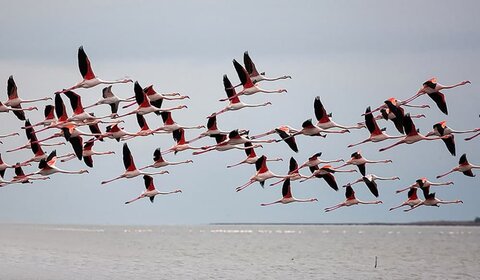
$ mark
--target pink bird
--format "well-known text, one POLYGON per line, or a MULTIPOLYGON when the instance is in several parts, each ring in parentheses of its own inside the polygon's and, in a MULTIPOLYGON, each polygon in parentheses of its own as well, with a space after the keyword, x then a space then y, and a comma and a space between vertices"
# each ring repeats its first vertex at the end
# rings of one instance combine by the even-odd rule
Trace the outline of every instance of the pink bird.
POLYGON ((37 110, 37 108, 35 107, 30 107, 26 109, 22 109, 21 104, 24 103, 30 103, 34 102, 47 100, 51 100, 53 98, 48 97, 36 99, 28 100, 26 100, 19 98, 16 84, 13 78, 13 76, 10 76, 7 82, 7 92, 8 100, 3 103, 5 107, 6 106, 10 107, 13 109, 13 113, 16 115, 19 120, 25 120, 25 117, 24 110, 37 110))
POLYGON ((154 200, 154 199, 156 195, 164 195, 182 192, 180 189, 175 190, 168 192, 161 192, 157 190, 156 189, 153 183, 153 179, 152 177, 148 175, 144 175, 143 177, 144 179, 146 190, 140 195, 136 198, 129 201, 125 202, 125 204, 128 204, 138 200, 144 198, 148 197, 153 204, 154 200))
POLYGON ((315 177, 318 178, 323 178, 325 181, 333 190, 338 191, 338 187, 337 183, 333 174, 337 172, 343 172, 347 173, 352 172, 356 172, 358 171, 352 169, 348 170, 341 170, 338 168, 333 167, 330 165, 325 165, 321 167, 315 166, 309 168, 312 173, 312 175, 311 175, 300 181, 300 182, 304 182, 315 177))
POLYGON ((266 156, 262 155, 255 163, 257 171, 255 175, 250 178, 249 181, 241 186, 237 187, 236 190, 238 192, 244 189, 252 184, 256 182, 260 183, 263 188, 264 185, 266 180, 273 178, 279 178, 283 179, 288 177, 288 175, 278 175, 274 173, 269 170, 266 164, 267 159, 266 156))
POLYGON ((408 199, 401 204, 397 206, 390 208, 389 211, 391 211, 400 208, 404 206, 410 206, 411 208, 416 205, 421 203, 423 201, 417 197, 417 189, 415 186, 414 188, 410 188, 410 189, 407 195, 408 197, 408 199))
POLYGON ((55 165, 57 159, 56 155, 56 151, 54 150, 49 154, 47 158, 41 159, 38 166, 39 170, 31 174, 27 175, 28 176, 37 174, 45 176, 51 175, 56 173, 71 174, 78 174, 89 173, 88 170, 83 169, 76 171, 71 171, 60 169, 57 167, 55 165))
POLYGON ((472 169, 480 169, 480 165, 473 165, 468 162, 466 154, 465 153, 460 157, 459 161, 459 165, 448 172, 444 173, 435 177, 438 179, 447 175, 454 172, 461 172, 465 175, 471 177, 475 177, 475 176, 472 171, 472 169))
POLYGON ((317 121, 318 121, 316 125, 319 127, 323 129, 338 128, 344 129, 343 132, 349 132, 349 129, 359 129, 363 127, 363 125, 349 126, 340 125, 336 123, 331 120, 332 114, 328 114, 325 109, 321 101, 319 96, 316 96, 315 100, 314 101, 314 111, 317 121))
POLYGON ((51 178, 44 176, 33 176, 32 174, 26 175, 25 175, 23 170, 21 166, 24 164, 17 163, 15 166, 15 175, 12 179, 10 183, 12 184, 17 183, 23 183, 21 184, 30 183, 34 183, 31 181, 38 180, 46 180, 51 178))
MULTIPOLYGON (((431 185, 432 186, 445 186, 452 185, 455 183, 451 181, 445 182, 439 182, 437 183, 429 181, 427 178, 423 177, 423 178, 418 179, 411 185, 407 187, 402 189, 396 190, 396 193, 400 193, 410 189, 415 188, 429 189, 431 185)), ((427 190, 427 194, 429 193, 427 190)))
POLYGON ((315 198, 303 199, 298 199, 294 197, 291 193, 290 180, 290 178, 286 178, 283 184, 282 191, 282 195, 283 197, 279 200, 273 202, 267 203, 262 203, 261 206, 266 206, 279 203, 284 204, 288 204, 294 202, 315 202, 319 200, 315 198))
POLYGON ((170 162, 163 159, 161 150, 162 149, 158 148, 154 151, 153 158, 154 163, 150 165, 141 168, 138 170, 143 170, 147 168, 160 168, 172 165, 177 165, 187 163, 193 163, 193 160, 189 160, 173 162, 170 162))
MULTIPOLYGON (((87 166, 93 168, 93 160, 92 156, 97 155, 102 155, 115 154, 115 152, 113 151, 99 152, 93 150, 93 146, 95 142, 95 138, 92 138, 85 143, 82 150, 82 156, 84 161, 87 166)), ((78 156, 74 154, 70 154, 70 156, 66 158, 61 160, 61 162, 66 162, 78 156)))
MULTIPOLYGON (((252 142, 245 142, 244 145, 246 149, 244 150, 247 156, 248 157, 238 163, 230 165, 227 165, 227 168, 229 168, 237 166, 243 164, 255 164, 258 159, 258 158, 254 150, 252 142)), ((281 158, 275 158, 271 159, 267 159, 267 161, 283 161, 283 159, 281 158)))
POLYGON ((78 52, 78 64, 80 72, 83 78, 82 80, 73 86, 67 89, 62 90, 55 93, 61 93, 79 88, 90 88, 96 86, 100 84, 109 84, 126 83, 133 82, 132 80, 127 78, 110 81, 108 80, 103 80, 97 77, 94 73, 92 69, 91 64, 88 57, 83 48, 83 46, 80 46, 78 52))
MULTIPOLYGON (((107 104, 105 105, 110 105, 111 109, 111 115, 109 115, 113 118, 118 116, 118 108, 120 103, 123 102, 129 102, 134 99, 135 99, 135 96, 125 99, 120 98, 113 93, 112 91, 112 87, 111 85, 102 89, 102 98, 100 99, 95 103, 89 106, 83 108, 86 109, 100 105, 107 104)), ((134 102, 130 105, 132 105, 136 104, 136 102, 134 102)))
MULTIPOLYGON (((143 91, 147 96, 149 100, 152 105, 158 108, 162 107, 163 100, 176 100, 189 99, 189 96, 185 96, 181 95, 178 93, 158 93, 153 89, 153 85, 151 85, 144 88, 143 91)), ((127 105, 122 108, 127 108, 135 104, 135 102, 132 103, 127 105)), ((155 112, 155 114, 159 115, 159 112, 155 112)))
POLYGON ((356 199, 355 194, 355 192, 351 186, 347 186, 346 189, 345 195, 346 199, 345 201, 334 206, 325 208, 325 212, 329 212, 337 209, 343 207, 349 207, 353 205, 364 204, 380 204, 383 202, 378 200, 374 201, 363 201, 356 199))
POLYGON ((123 147, 123 161, 125 169, 125 172, 119 176, 109 180, 103 181, 101 183, 102 185, 105 184, 124 178, 128 179, 136 177, 140 175, 148 175, 152 176, 153 175, 169 173, 168 171, 163 171, 152 173, 146 173, 141 171, 136 168, 133 157, 129 148, 127 144, 125 143, 123 147))
POLYGON ((378 163, 390 163, 393 161, 389 159, 385 160, 370 160, 366 159, 361 155, 361 151, 358 151, 351 154, 351 159, 347 161, 342 165, 337 168, 340 168, 349 165, 356 165, 361 173, 364 177, 366 174, 366 165, 367 163, 371 164, 378 163))
POLYGON ((433 206, 440 207, 440 204, 454 204, 463 203, 463 201, 461 200, 454 200, 450 201, 437 199, 435 196, 435 193, 430 193, 424 198, 426 199, 422 201, 417 204, 416 204, 409 209, 405 209, 402 211, 407 212, 417 208, 418 207, 423 205, 428 206, 433 206))
POLYGON ((278 93, 287 92, 287 89, 267 90, 263 89, 254 84, 251 79, 249 75, 243 66, 235 60, 233 60, 233 64, 241 82, 243 89, 239 92, 235 94, 224 99, 220 99, 220 101, 225 101, 233 99, 242 95, 252 95, 259 92, 266 93, 278 93))

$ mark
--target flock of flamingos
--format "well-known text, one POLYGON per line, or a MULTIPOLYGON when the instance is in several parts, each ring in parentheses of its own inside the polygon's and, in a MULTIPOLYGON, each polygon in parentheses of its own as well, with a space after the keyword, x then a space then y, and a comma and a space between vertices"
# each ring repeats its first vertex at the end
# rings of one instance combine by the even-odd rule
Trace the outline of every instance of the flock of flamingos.
MULTIPOLYGON (((256 155, 255 149, 266 143, 284 142, 291 150, 298 152, 295 137, 308 136, 326 137, 329 133, 346 133, 354 129, 368 129, 370 137, 357 143, 351 144, 349 148, 369 142, 379 142, 390 139, 398 139, 392 144, 378 150, 384 151, 402 144, 411 144, 423 140, 443 140, 449 153, 456 157, 454 134, 470 134, 467 141, 480 135, 480 128, 462 131, 454 130, 447 126, 445 121, 434 124, 433 130, 425 135, 420 134, 412 121, 425 115, 411 115, 404 110, 409 107, 425 108, 429 105, 412 105, 412 101, 427 94, 444 114, 448 114, 445 96, 441 91, 462 86, 471 82, 465 81, 452 85, 442 85, 433 78, 425 82, 415 95, 405 100, 392 98, 385 100, 383 104, 373 109, 367 107, 363 116, 366 121, 350 126, 346 126, 335 123, 317 95, 314 101, 315 120, 306 119, 299 130, 286 125, 278 127, 258 135, 250 135, 248 130, 221 131, 217 127, 217 116, 229 111, 239 110, 244 108, 270 106, 270 102, 259 104, 246 104, 239 100, 245 96, 261 93, 283 93, 285 89, 267 90, 260 87, 264 82, 292 78, 288 76, 269 78, 262 72, 258 72, 248 52, 244 52, 244 66, 233 59, 233 64, 240 80, 240 84, 232 84, 226 74, 222 77, 227 98, 219 100, 228 103, 225 108, 208 116, 206 129, 193 139, 185 139, 184 130, 189 129, 203 129, 202 125, 190 127, 177 124, 172 117, 173 112, 187 107, 183 105, 162 109, 163 100, 178 100, 189 98, 178 93, 157 93, 152 86, 144 87, 128 78, 113 81, 103 80, 94 75, 90 61, 82 46, 78 51, 78 65, 83 79, 72 87, 55 92, 54 98, 48 97, 36 100, 24 100, 19 97, 13 76, 8 77, 7 88, 8 100, 0 104, 0 112, 11 112, 25 124, 21 128, 27 136, 27 144, 1 152, 12 152, 30 148, 34 157, 12 164, 3 163, 0 155, 0 187, 18 183, 31 183, 36 180, 47 180, 53 173, 79 174, 88 173, 87 169, 71 171, 61 169, 56 166, 57 159, 63 162, 74 159, 83 160, 88 167, 93 168, 93 156, 113 154, 113 151, 98 152, 92 149, 96 141, 125 141, 133 138, 158 134, 172 134, 176 144, 166 150, 156 149, 153 154, 153 163, 145 167, 137 168, 127 143, 123 143, 123 160, 125 171, 117 177, 100 183, 107 184, 120 179, 128 179, 143 175, 146 190, 137 197, 124 203, 128 204, 143 198, 149 198, 152 203, 156 195, 179 193, 181 189, 163 193, 155 188, 153 175, 169 173, 165 170, 154 172, 145 171, 193 161, 171 162, 164 160, 163 156, 170 153, 176 153, 189 149, 196 155, 214 151, 221 152, 234 149, 244 150, 247 156, 243 161, 226 167, 230 168, 243 164, 254 164, 257 172, 244 184, 236 188, 237 193, 258 181, 263 186, 268 179, 278 179, 271 186, 282 184, 282 199, 260 205, 265 206, 279 203, 286 204, 294 202, 315 202, 317 198, 299 199, 292 195, 291 182, 322 178, 335 191, 339 190, 334 174, 344 172, 357 172, 357 169, 342 169, 353 164, 362 175, 359 179, 344 186, 346 200, 324 210, 328 212, 346 206, 361 204, 380 204, 381 200, 361 201, 355 197, 354 184, 365 185, 375 197, 380 196, 376 180, 398 180, 398 177, 382 177, 366 173, 366 165, 376 163, 388 163, 392 160, 368 160, 358 151, 353 153, 347 162, 341 159, 328 161, 320 159, 322 153, 316 153, 299 165, 294 158, 290 158, 288 175, 276 175, 267 168, 267 161, 279 161, 283 159, 256 155), (83 107, 81 96, 73 91, 80 88, 90 88, 106 83, 102 97, 97 103, 83 107), (53 100, 54 104, 45 105, 44 120, 32 123, 26 116, 26 111, 36 110, 36 107, 22 107, 23 103, 37 102, 44 100, 53 100), (42 147, 61 145, 65 142, 47 142, 55 138, 64 138, 71 146, 72 153, 57 156, 55 149, 47 155, 42 147), (113 93, 111 84, 134 83, 134 96, 122 99, 113 93), (132 114, 136 115, 140 131, 133 133, 125 131, 121 126, 122 118, 132 114), (376 123, 381 120, 393 121, 399 135, 392 136, 387 134, 376 123), (111 115, 98 117, 84 110, 101 105, 110 105, 111 115), (143 116, 151 113, 161 116, 164 125, 152 130, 143 116), (216 143, 209 146, 190 146, 193 142, 205 137, 213 138, 216 143), (23 167, 38 163, 38 170, 24 174, 23 167), (9 180, 3 179, 7 169, 13 169, 16 174, 9 180), (69 117, 64 101, 69 101, 73 112, 69 117), (47 137, 38 137, 44 131, 55 132, 47 137), (299 172, 308 167, 310 175, 304 175, 299 172), (343 162, 340 166, 334 167, 330 163, 343 162), (276 139, 264 139, 269 135, 275 135, 276 139), (88 127, 90 132, 83 131, 80 127, 88 127), (106 126, 103 133, 100 125, 106 126), (120 105, 125 112, 119 112, 120 105)), ((431 182, 425 178, 420 178, 409 186, 396 192, 408 191, 408 199, 399 205, 389 209, 393 210, 404 206, 411 206, 403 211, 409 211, 423 205, 430 206, 453 203, 464 203, 460 200, 440 200, 430 190, 430 186, 449 185, 454 182, 431 182), (418 198, 417 189, 422 190, 424 199, 418 198)), ((472 170, 480 167, 469 163, 465 153, 459 158, 459 164, 446 173, 438 175, 437 180, 453 172, 461 172, 467 176, 474 177, 472 170)), ((15 132, 0 136, 4 138, 20 135, 15 132)))

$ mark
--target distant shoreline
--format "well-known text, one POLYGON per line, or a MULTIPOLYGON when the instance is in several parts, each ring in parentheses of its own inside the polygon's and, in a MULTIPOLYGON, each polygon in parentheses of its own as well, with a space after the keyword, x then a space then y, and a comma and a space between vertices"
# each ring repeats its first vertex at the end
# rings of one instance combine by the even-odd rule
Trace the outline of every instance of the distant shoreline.
POLYGON ((350 223, 229 223, 225 222, 215 223, 211 223, 208 225, 275 225, 290 225, 313 226, 353 226, 390 226, 480 226, 480 222, 470 221, 418 221, 420 222, 390 223, 381 222, 359 223, 354 222, 350 223))

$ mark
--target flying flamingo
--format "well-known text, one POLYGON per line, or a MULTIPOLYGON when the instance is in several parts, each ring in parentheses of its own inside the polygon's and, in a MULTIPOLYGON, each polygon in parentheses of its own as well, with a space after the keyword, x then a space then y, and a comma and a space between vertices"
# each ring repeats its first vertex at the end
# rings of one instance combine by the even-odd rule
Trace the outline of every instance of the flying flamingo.
MULTIPOLYGON (((219 151, 225 151, 233 149, 246 150, 253 148, 263 147, 262 145, 258 144, 253 145, 250 147, 247 146, 243 147, 239 145, 241 144, 232 144, 228 141, 228 137, 227 136, 222 134, 219 134, 214 136, 215 139, 217 144, 215 145, 209 146, 205 146, 201 147, 202 151, 196 151, 191 154, 196 155, 197 155, 212 151, 214 150, 219 151)), ((248 142, 246 143, 250 143, 252 142, 248 142)))
POLYGON ((154 151, 153 158, 154 163, 141 168, 138 170, 143 170, 147 168, 160 168, 165 167, 171 165, 177 165, 187 163, 193 163, 193 160, 189 160, 174 162, 165 161, 162 156, 161 150, 162 149, 158 148, 154 151))
POLYGON ((287 90, 285 89, 269 90, 262 89, 260 88, 252 82, 249 75, 243 66, 234 59, 233 62, 236 71, 243 87, 243 89, 239 92, 235 94, 224 99, 220 99, 220 101, 224 101, 231 100, 242 95, 251 95, 259 92, 266 93, 278 93, 287 92, 287 90))
POLYGON ((84 50, 82 45, 80 46, 78 52, 78 64, 80 72, 83 78, 82 80, 73 86, 67 89, 62 90, 55 93, 61 93, 79 88, 90 88, 96 86, 100 84, 109 84, 126 83, 133 82, 132 80, 127 78, 116 80, 110 81, 101 79, 96 76, 93 71, 89 59, 84 50))
MULTIPOLYGON (((252 82, 255 84, 262 81, 274 81, 284 79, 291 79, 291 76, 286 75, 273 78, 269 78, 264 76, 266 72, 258 72, 254 63, 250 57, 248 53, 248 51, 247 51, 245 52, 244 53, 244 61, 245 67, 252 82)), ((240 86, 241 84, 237 85, 240 86)))
POLYGON ((109 116, 100 117, 96 117, 93 115, 89 113, 85 112, 85 111, 83 107, 81 98, 79 95, 72 91, 67 91, 63 93, 69 98, 71 106, 73 111, 73 115, 66 120, 68 121, 72 121, 76 122, 81 123, 85 121, 90 121, 94 119, 98 120, 103 119, 109 117, 109 116))
MULTIPOLYGON (((4 162, 2 159, 1 152, 0 154, 0 175, 3 179, 6 169, 9 168, 14 168, 17 166, 15 165, 10 165, 4 162)), ((23 164, 20 165, 24 166, 30 165, 29 163, 23 164)), ((17 163, 19 164, 21 163, 17 163)))
MULTIPOLYGON (((144 88, 143 91, 147 96, 151 104, 152 105, 158 108, 162 108, 163 100, 176 100, 189 99, 189 96, 185 96, 181 95, 178 93, 158 93, 153 89, 153 85, 151 85, 144 88)), ((134 105, 136 103, 134 102, 124 106, 123 107, 123 108, 127 108, 134 105)), ((159 112, 155 112, 155 114, 159 115, 159 112)))
POLYGON ((206 127, 202 125, 194 126, 183 126, 176 123, 173 119, 171 115, 171 112, 167 111, 161 112, 161 114, 164 125, 164 126, 158 128, 158 130, 163 130, 168 132, 172 132, 181 128, 184 129, 197 129, 204 128, 206 127))
POLYGON ((343 207, 348 207, 353 205, 362 204, 380 204, 383 202, 378 200, 374 201, 363 201, 356 199, 355 194, 355 192, 351 186, 347 186, 346 189, 345 195, 346 199, 345 201, 334 206, 325 208, 325 212, 329 212, 337 209, 343 207))
MULTIPOLYGON (((54 105, 46 105, 44 109, 44 115, 45 119, 42 121, 35 124, 31 125, 31 127, 44 126, 48 126, 56 123, 57 121, 57 117, 56 119, 54 105)), ((22 127, 22 129, 26 129, 26 127, 22 127)))
POLYGON ((38 109, 37 107, 19 108, 8 107, 6 106, 0 101, 0 113, 4 112, 7 113, 11 111, 13 112, 17 112, 16 116, 21 120, 25 120, 24 110, 25 111, 39 110, 38 109))
POLYGON ((142 88, 139 84, 137 80, 134 84, 134 88, 136 103, 138 104, 138 108, 128 113, 126 113, 122 115, 118 115, 117 118, 120 118, 128 115, 135 114, 145 115, 146 114, 156 112, 166 112, 179 109, 186 108, 188 107, 186 105, 182 105, 170 108, 164 109, 159 108, 152 105, 149 100, 147 96, 144 92, 142 88))
MULTIPOLYGON (((216 116, 209 116, 211 117, 207 117, 207 127, 206 125, 207 130, 203 132, 197 137, 189 141, 192 142, 198 140, 207 136, 214 137, 219 134, 226 135, 230 134, 229 133, 228 131, 222 131, 218 129, 216 116)), ((247 131, 242 129, 243 130, 239 130, 239 134, 243 134, 247 133, 247 131)))
POLYGON ((320 164, 326 164, 331 163, 344 162, 344 160, 342 159, 328 160, 324 160, 320 159, 322 152, 317 152, 307 159, 307 161, 306 161, 299 166, 296 171, 297 171, 305 167, 314 167, 320 164))
POLYGON ((115 125, 110 125, 106 127, 106 132, 105 137, 108 137, 114 139, 118 142, 121 140, 125 140, 123 139, 127 136, 137 136, 137 134, 133 133, 127 132, 117 124, 113 124, 115 125))
POLYGON ((340 125, 336 123, 331 120, 332 114, 327 114, 327 113, 321 101, 319 96, 316 96, 315 100, 314 101, 314 111, 316 118, 318 121, 316 125, 321 128, 323 129, 327 129, 334 128, 334 127, 344 129, 343 131, 348 132, 349 132, 349 129, 359 129, 363 127, 363 125, 352 126, 348 126, 340 125))
POLYGON ((373 174, 367 174, 367 175, 360 178, 353 182, 349 183, 346 185, 344 187, 353 185, 360 182, 364 182, 370 191, 375 197, 379 196, 377 183, 374 181, 379 180, 400 180, 400 178, 396 176, 392 177, 383 177, 377 176, 373 174))
POLYGON ((255 175, 250 178, 249 181, 241 186, 237 187, 236 190, 238 192, 244 189, 252 184, 256 182, 260 183, 263 188, 264 185, 266 180, 273 178, 278 178, 282 179, 288 177, 288 175, 279 175, 275 174, 269 170, 266 163, 267 159, 267 157, 263 155, 255 162, 257 172, 255 175))
MULTIPOLYGON (((247 156, 248 157, 238 163, 230 165, 227 165, 227 168, 229 168, 237 166, 243 164, 255 164, 255 163, 258 159, 258 158, 254 150, 252 142, 245 142, 244 145, 246 149, 244 150, 247 156)), ((267 159, 267 161, 283 161, 283 159, 281 158, 275 158, 271 159, 267 159)))
POLYGON ((136 116, 138 125, 140 126, 140 131, 136 133, 135 134, 134 132, 135 136, 125 136, 123 140, 128 140, 135 137, 140 136, 147 136, 156 134, 167 133, 164 131, 157 129, 152 130, 148 125, 148 124, 143 116, 137 113, 136 116))
POLYGON ((349 165, 356 165, 363 176, 365 176, 366 172, 366 165, 367 163, 371 164, 376 163, 390 163, 393 161, 389 159, 385 160, 370 160, 366 159, 361 155, 361 151, 358 151, 351 154, 351 159, 347 161, 342 165, 337 168, 340 168, 349 165))
POLYGON ((144 180, 146 189, 141 195, 136 198, 129 201, 125 202, 125 204, 128 204, 138 200, 144 198, 148 197, 153 204, 154 200, 154 199, 156 195, 164 195, 182 192, 180 189, 175 190, 168 192, 161 192, 157 190, 156 189, 153 183, 153 179, 152 177, 148 175, 143 176, 144 180))
POLYGON ((396 139, 405 137, 403 135, 395 136, 391 136, 387 134, 384 133, 385 128, 381 129, 379 128, 375 119, 371 113, 370 115, 371 109, 369 106, 366 110, 365 115, 365 122, 366 126, 370 133, 370 137, 360 142, 353 144, 348 145, 347 147, 349 148, 368 142, 379 142, 388 139, 396 139))
MULTIPOLYGON (((433 130, 426 134, 426 138, 433 135, 438 136, 442 136, 454 134, 458 134, 471 133, 480 131, 480 128, 473 129, 469 130, 454 130, 449 127, 446 125, 446 121, 442 121, 433 125, 433 130)), ((455 156, 455 146, 454 139, 453 137, 451 138, 443 138, 442 140, 444 141, 447 146, 447 148, 452 147, 453 147, 453 151, 449 151, 455 156)))
POLYGON ((60 94, 56 94, 54 99, 55 105, 54 107, 55 113, 57 117, 57 121, 51 123, 43 128, 38 130, 37 132, 41 132, 52 128, 58 128, 60 129, 66 126, 71 125, 76 125, 76 123, 69 120, 65 105, 62 98, 60 94))
POLYGON ((295 152, 298 152, 298 149, 293 133, 298 132, 298 130, 296 130, 287 125, 283 125, 285 126, 280 126, 264 133, 249 137, 252 139, 256 139, 272 134, 277 133, 281 138, 290 148, 292 150, 295 152))
MULTIPOLYGON (((423 177, 424 178, 417 179, 414 184, 402 189, 396 190, 396 193, 400 193, 410 189, 415 188, 429 189, 431 185, 432 186, 445 186, 452 185, 455 183, 451 181, 445 182, 437 182, 439 183, 430 182, 427 178, 423 177)), ((427 194, 429 193, 427 190, 427 194)))
POLYGON ((89 173, 88 170, 83 169, 76 171, 71 171, 60 169, 57 167, 55 165, 57 159, 56 154, 56 150, 55 150, 50 153, 46 159, 45 158, 41 160, 38 166, 39 170, 31 174, 27 175, 28 176, 37 174, 45 176, 51 175, 55 173, 72 174, 78 174, 89 173))
MULTIPOLYGON (((426 104, 421 105, 417 105, 409 104, 410 101, 404 100, 404 101, 394 98, 396 97, 392 97, 390 98, 383 102, 385 103, 370 112, 371 113, 378 112, 376 111, 381 111, 384 116, 385 119, 392 119, 392 117, 386 118, 385 113, 393 113, 395 112, 390 112, 389 107, 390 109, 389 103, 393 105, 398 108, 401 108, 402 112, 405 111, 400 107, 402 106, 414 108, 430 108, 430 106, 426 104)), ((420 115, 418 116, 423 116, 424 118, 424 115, 420 115)), ((368 114, 366 113, 361 116, 368 114)), ((395 110, 396 109, 392 110, 395 111, 395 110)))
MULTIPOLYGON (((427 137, 419 133, 416 128, 412 120, 411 119, 409 114, 406 114, 404 118, 403 119, 404 127, 406 135, 404 138, 397 142, 389 146, 379 149, 380 152, 387 150, 401 144, 412 144, 422 140, 436 140, 448 138, 450 138, 454 135, 449 135, 438 137, 427 137)), ((450 147, 449 141, 447 144, 446 142, 449 151, 453 151, 453 155, 454 153, 455 148, 451 146, 450 147)))
POLYGON ((32 177, 32 175, 31 174, 27 175, 25 175, 23 170, 21 166, 24 164, 17 163, 15 166, 15 175, 12 179, 10 183, 12 184, 17 183, 23 183, 21 184, 30 183, 34 183, 31 181, 38 180, 46 180, 51 178, 49 177, 44 176, 36 177, 32 177))
POLYGON ((122 178, 126 178, 127 179, 136 177, 140 175, 148 175, 152 176, 152 175, 169 173, 168 171, 164 170, 159 172, 151 173, 146 173, 138 170, 135 165, 133 157, 127 144, 125 143, 123 146, 123 161, 125 169, 125 172, 119 176, 109 180, 103 181, 102 180, 101 185, 109 183, 122 178))
POLYGON ((418 207, 423 205, 428 206, 434 206, 439 207, 441 203, 442 204, 454 204, 463 203, 463 201, 461 200, 454 200, 450 201, 437 199, 435 196, 435 193, 431 193, 426 196, 425 200, 421 201, 420 203, 416 204, 409 209, 405 209, 402 211, 406 212, 410 211, 418 207))
MULTIPOLYGON (((298 169, 298 164, 294 157, 291 157, 289 163, 289 170, 288 175, 289 175, 288 179, 290 179, 290 181, 300 180, 301 179, 305 179, 309 177, 299 173, 298 169)), ((286 180, 287 179, 281 179, 276 182, 270 184, 270 186, 274 186, 286 180)))
POLYGON ((435 177, 438 179, 456 171, 461 172, 465 175, 470 177, 474 177, 476 176, 472 173, 472 169, 480 169, 480 165, 473 165, 468 162, 466 154, 465 153, 460 157, 459 161, 459 165, 448 172, 437 176, 435 177))
MULTIPOLYGON (((400 133, 404 134, 403 127, 403 123, 398 120, 403 120, 404 112, 403 108, 399 107, 399 109, 401 113, 401 118, 399 119, 396 116, 388 107, 380 109, 380 114, 378 115, 373 118, 375 121, 384 119, 385 120, 391 120, 394 124, 397 129, 400 133)), ((427 117, 423 114, 419 114, 417 115, 410 115, 411 119, 418 118, 423 118, 427 117)), ((359 124, 357 125, 365 126, 365 122, 361 122, 356 124, 359 124)), ((370 114, 371 114, 372 111, 367 112, 361 115, 367 116, 365 115, 370 114)), ((394 110, 397 114, 398 115, 399 113, 395 108, 394 110)))
POLYGON ((345 133, 349 131, 345 130, 327 130, 323 129, 312 123, 312 119, 308 119, 302 123, 302 129, 281 140, 277 140, 276 142, 279 142, 301 134, 307 136, 320 136, 325 138, 326 136, 327 135, 321 133, 345 133))
POLYGON ((215 113, 213 113, 208 117, 213 117, 226 112, 229 111, 233 111, 238 110, 249 107, 262 107, 267 106, 272 104, 271 102, 267 102, 259 104, 248 104, 241 102, 238 96, 236 97, 232 97, 236 95, 235 89, 233 88, 231 83, 227 76, 228 75, 223 75, 223 80, 225 91, 228 97, 233 99, 229 99, 229 104, 223 109, 215 113))
MULTIPOLYGON (((212 149, 216 149, 216 147, 220 147, 221 152, 222 151, 227 150, 233 148, 242 149, 244 149, 235 145, 237 145, 246 144, 244 143, 250 142, 255 144, 258 143, 271 143, 276 141, 272 139, 266 140, 253 140, 248 138, 241 135, 239 130, 237 129, 231 131, 228 135, 228 137, 225 137, 225 135, 220 135, 215 137, 217 141, 217 145, 205 146, 201 148, 207 151, 205 151, 196 153, 197 154, 212 150, 212 149), (218 140, 223 140, 222 142, 218 142, 218 140)), ((248 147, 243 148, 247 149, 248 147)))
POLYGON ((282 195, 283 197, 279 200, 273 202, 267 203, 262 203, 261 206, 266 206, 279 203, 284 204, 288 204, 294 202, 314 202, 319 201, 315 198, 305 199, 298 199, 294 197, 291 193, 290 180, 290 178, 286 178, 283 184, 282 191, 282 195))
POLYGON ((163 154, 167 154, 173 152, 176 154, 181 151, 188 150, 186 149, 195 150, 201 150, 204 148, 200 147, 193 147, 189 145, 190 141, 185 140, 184 130, 183 128, 179 128, 179 129, 173 131, 172 133, 173 139, 177 143, 167 150, 161 153, 163 154))
MULTIPOLYGON (((134 99, 135 99, 135 96, 125 99, 120 98, 113 93, 112 90, 112 85, 111 85, 102 89, 102 98, 100 99, 95 103, 89 106, 83 108, 86 109, 91 108, 96 106, 105 104, 110 105, 111 109, 111 117, 117 117, 118 115, 118 108, 120 103, 123 102, 129 102, 134 99)), ((133 102, 132 105, 137 103, 133 102)))
MULTIPOLYGON (((94 143, 96 138, 92 138, 85 143, 82 150, 82 156, 84 161, 87 166, 93 168, 93 160, 92 156, 97 155, 102 155, 115 154, 115 152, 113 151, 99 152, 93 150, 94 143)), ((61 160, 61 162, 66 162, 78 156, 75 154, 71 154, 66 158, 61 160)))
POLYGON ((419 97, 426 94, 436 103, 438 107, 444 114, 448 115, 447 105, 445 99, 445 95, 439 91, 441 90, 453 88, 467 84, 470 84, 470 81, 466 80, 456 84, 447 86, 437 83, 437 79, 435 77, 423 83, 422 87, 418 91, 415 95, 405 101, 406 103, 410 102, 419 97))
MULTIPOLYGON (((17 87, 12 75, 8 78, 7 85, 7 90, 8 100, 3 103, 4 105, 18 110, 13 110, 13 112, 17 117, 17 118, 21 120, 25 120, 25 115, 23 110, 21 106, 22 103, 30 103, 34 102, 47 100, 51 100, 53 98, 48 97, 37 99, 28 100, 24 100, 18 97, 18 94, 17 87)), ((34 110, 37 108, 33 107, 31 107, 26 109, 27 110, 34 110), (35 109, 30 109, 33 108, 35 109)))
POLYGON ((340 170, 339 168, 335 168, 330 165, 325 165, 320 168, 318 166, 314 166, 310 167, 309 168, 312 173, 312 175, 311 175, 300 181, 300 182, 304 182, 315 177, 318 178, 323 178, 327 183, 330 187, 336 191, 338 191, 338 186, 334 177, 333 173, 338 172, 356 172, 358 171, 352 169, 348 170, 340 170))
POLYGON ((400 208, 404 206, 408 206, 412 207, 422 202, 422 200, 418 198, 417 193, 417 188, 415 187, 411 188, 410 187, 408 194, 407 193, 408 199, 401 204, 397 206, 390 208, 389 211, 391 211, 400 208))

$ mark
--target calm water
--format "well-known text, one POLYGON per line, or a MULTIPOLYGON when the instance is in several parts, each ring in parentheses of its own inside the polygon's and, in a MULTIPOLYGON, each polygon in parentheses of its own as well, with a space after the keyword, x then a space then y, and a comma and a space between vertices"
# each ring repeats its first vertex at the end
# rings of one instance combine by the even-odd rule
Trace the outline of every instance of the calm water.
POLYGON ((0 225, 0 279, 205 279, 427 279, 480 279, 480 227, 356 226, 252 226, 248 225, 226 226, 161 226, 155 227, 103 226, 0 225), (373 267, 377 255, 377 268, 373 267))

